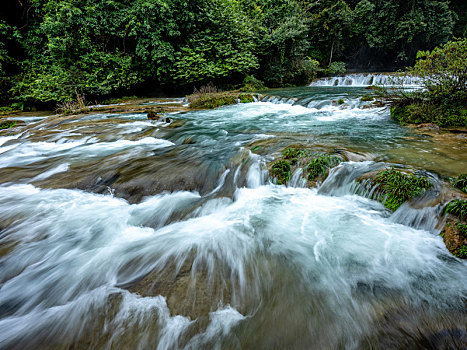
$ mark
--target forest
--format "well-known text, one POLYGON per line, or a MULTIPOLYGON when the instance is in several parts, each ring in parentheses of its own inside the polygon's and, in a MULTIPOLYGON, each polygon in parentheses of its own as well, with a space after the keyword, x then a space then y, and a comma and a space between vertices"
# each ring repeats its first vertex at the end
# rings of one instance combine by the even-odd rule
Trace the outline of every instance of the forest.
POLYGON ((467 33, 467 2, 460 0, 447 1, 437 0, 333 0, 311 1, 289 0, 68 0, 10 0, 3 6, 0 18, 0 104, 22 107, 30 105, 49 106, 75 98, 79 94, 91 99, 130 93, 191 92, 194 87, 210 82, 228 89, 249 77, 263 81, 266 86, 275 87, 306 84, 318 76, 342 74, 346 71, 392 71, 413 65, 418 50, 430 50, 452 39, 465 37, 467 33))

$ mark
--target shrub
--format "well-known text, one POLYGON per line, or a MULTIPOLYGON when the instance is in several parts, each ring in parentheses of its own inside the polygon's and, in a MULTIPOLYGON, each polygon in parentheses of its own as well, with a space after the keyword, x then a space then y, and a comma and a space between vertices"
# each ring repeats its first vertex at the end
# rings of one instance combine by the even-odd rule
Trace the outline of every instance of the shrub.
POLYGON ((467 38, 451 41, 434 49, 433 51, 419 51, 417 54, 417 61, 414 67, 407 72, 413 75, 422 77, 424 86, 430 94, 443 96, 449 94, 456 93, 460 91, 467 92, 467 38))
POLYGON ((422 79, 423 90, 408 92, 404 90, 402 85, 397 89, 387 94, 386 98, 392 101, 391 115, 397 120, 403 123, 434 123, 440 126, 467 126, 467 39, 459 39, 447 43, 431 51, 422 51, 417 54, 418 59, 414 67, 406 71, 405 75, 415 75, 422 79))
POLYGON ((264 83, 260 80, 251 75, 247 75, 244 80, 243 83, 243 87, 240 88, 240 91, 253 91, 264 90, 265 88, 264 83))

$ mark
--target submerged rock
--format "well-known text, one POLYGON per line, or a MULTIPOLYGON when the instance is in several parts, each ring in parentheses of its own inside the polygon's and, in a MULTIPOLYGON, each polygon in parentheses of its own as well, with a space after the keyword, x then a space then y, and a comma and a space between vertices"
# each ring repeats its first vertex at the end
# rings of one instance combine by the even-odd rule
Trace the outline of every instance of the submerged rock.
POLYGON ((185 138, 183 142, 181 143, 184 144, 194 144, 195 142, 194 138, 192 136, 188 136, 190 137, 185 138))
POLYGON ((195 267, 192 261, 187 259, 180 267, 175 262, 169 263, 162 268, 156 268, 142 279, 129 288, 130 291, 145 297, 151 297, 162 295, 166 297, 168 307, 172 315, 180 315, 187 316, 194 320, 200 317, 207 317, 210 311, 215 311, 221 305, 225 305, 231 303, 231 288, 226 284, 221 275, 217 274, 210 277, 207 268, 195 267))
POLYGON ((171 123, 166 127, 169 128, 177 128, 182 127, 185 123, 185 121, 181 120, 175 120, 171 122, 169 118, 167 118, 166 121, 166 122, 171 123), (168 122, 167 120, 168 119, 168 122))

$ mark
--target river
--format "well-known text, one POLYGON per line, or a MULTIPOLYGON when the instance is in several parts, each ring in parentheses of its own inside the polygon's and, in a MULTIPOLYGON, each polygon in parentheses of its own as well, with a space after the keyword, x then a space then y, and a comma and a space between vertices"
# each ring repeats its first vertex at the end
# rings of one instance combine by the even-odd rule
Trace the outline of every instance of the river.
POLYGON ((387 211, 381 203, 355 194, 350 186, 358 174, 390 165, 403 166, 423 171, 435 181, 466 171, 467 143, 464 135, 429 134, 400 126, 390 119, 388 109, 358 99, 369 91, 359 87, 311 87, 267 91, 261 101, 209 110, 168 114, 170 121, 148 121, 145 113, 94 113, 76 116, 24 117, 25 125, 0 131, 0 348, 5 349, 154 349, 293 349, 352 349, 465 348, 467 340, 466 323, 467 263, 449 254, 437 229, 439 207, 430 212, 435 218, 429 223, 413 224, 415 217, 427 212, 406 207, 407 216, 387 211), (268 176, 267 166, 287 145, 301 145, 317 151, 339 152, 348 158, 319 188, 303 188, 298 181, 288 187, 275 185, 268 176), (342 176, 345 166, 356 176, 342 176))

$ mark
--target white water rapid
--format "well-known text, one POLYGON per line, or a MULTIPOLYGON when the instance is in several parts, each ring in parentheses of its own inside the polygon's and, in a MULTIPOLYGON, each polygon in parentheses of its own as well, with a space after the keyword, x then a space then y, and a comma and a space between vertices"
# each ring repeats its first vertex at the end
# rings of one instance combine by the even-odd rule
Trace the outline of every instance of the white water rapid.
POLYGON ((51 117, 0 133, 0 349, 362 349, 443 348, 444 344, 460 349, 466 338, 467 263, 449 254, 435 226, 440 217, 439 206, 421 212, 409 206, 391 215, 381 203, 356 193, 355 178, 385 166, 397 142, 419 142, 416 147, 429 147, 425 137, 419 139, 392 122, 383 108, 364 108, 357 102, 346 109, 331 104, 326 107, 300 106, 341 98, 356 102, 355 95, 306 95, 308 90, 301 90, 291 97, 297 104, 261 102, 169 115, 181 124, 148 121, 145 114, 95 114, 71 117, 51 117), (307 188, 302 168, 292 174, 289 186, 274 185, 268 175, 268 163, 278 156, 286 144, 309 143, 320 149, 349 146, 378 160, 346 161, 335 168, 319 188, 307 188))
POLYGON ((322 86, 320 87, 333 86, 361 87, 370 86, 392 86, 401 84, 406 87, 418 87, 421 83, 421 79, 417 77, 398 77, 394 75, 388 74, 360 73, 353 74, 347 74, 343 76, 322 78, 311 82, 309 86, 322 86))

